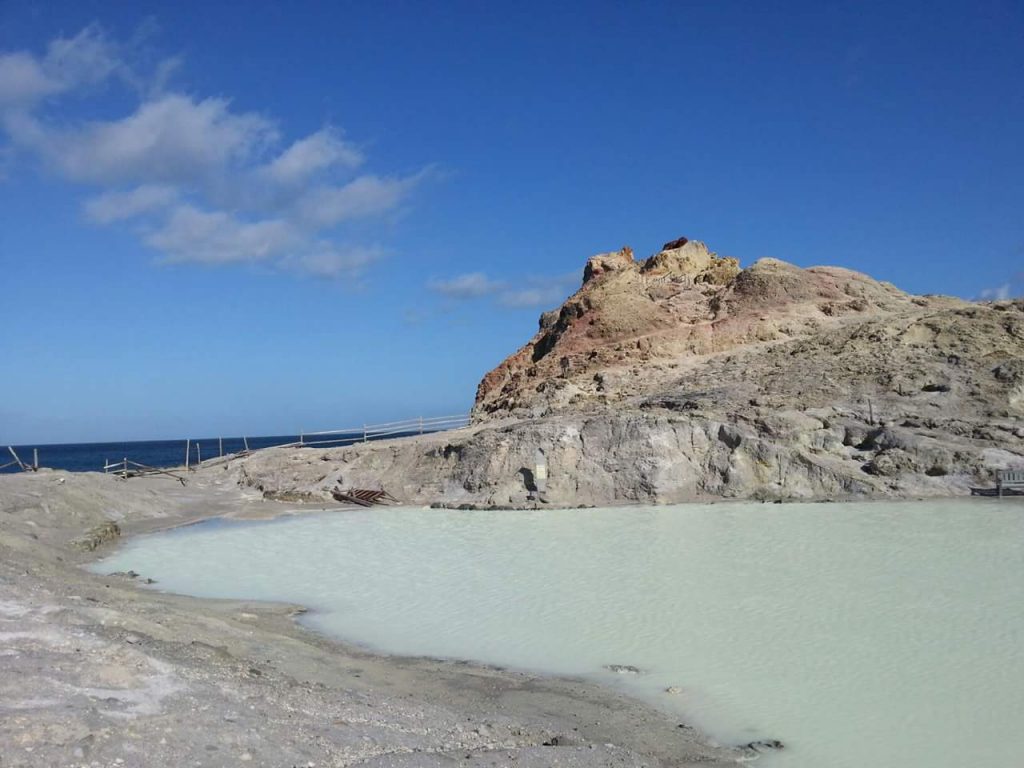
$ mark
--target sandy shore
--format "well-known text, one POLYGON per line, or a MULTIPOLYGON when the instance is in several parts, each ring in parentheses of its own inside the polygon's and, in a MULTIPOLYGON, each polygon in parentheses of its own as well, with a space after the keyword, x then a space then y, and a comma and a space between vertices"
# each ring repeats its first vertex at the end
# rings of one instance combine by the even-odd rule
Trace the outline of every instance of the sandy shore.
POLYGON ((297 626, 298 606, 250 602, 202 600, 141 588, 142 577, 94 575, 81 567, 114 548, 120 538, 220 515, 260 517, 300 510, 295 504, 275 504, 202 472, 184 488, 168 478, 138 478, 123 482, 106 475, 43 471, 37 474, 0 475, 0 764, 4 766, 267 766, 445 766, 449 765, 584 766, 727 766, 747 754, 714 746, 686 724, 613 691, 576 680, 547 678, 462 663, 370 655, 297 626))

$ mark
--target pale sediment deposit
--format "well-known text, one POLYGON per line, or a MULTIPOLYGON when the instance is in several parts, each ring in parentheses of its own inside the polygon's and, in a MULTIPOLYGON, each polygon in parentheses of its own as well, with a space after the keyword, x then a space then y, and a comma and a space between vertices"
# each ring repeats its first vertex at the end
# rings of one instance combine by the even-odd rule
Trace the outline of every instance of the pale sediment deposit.
POLYGON ((122 537, 219 515, 264 516, 297 511, 240 489, 212 470, 196 474, 185 489, 168 478, 136 478, 125 482, 108 475, 44 472, 0 477, 0 763, 4 766, 119 766, 146 768, 248 764, 262 766, 440 766, 457 765, 577 766, 730 765, 740 752, 711 746, 684 724, 620 695, 579 681, 548 679, 505 670, 424 659, 380 657, 344 646, 297 627, 298 606, 236 601, 211 601, 161 593, 142 572, 102 576, 86 572, 82 566, 115 546, 122 537))
POLYGON ((581 288, 558 309, 542 314, 538 334, 480 381, 470 429, 411 439, 338 448, 263 451, 228 469, 241 484, 274 496, 296 494, 306 498, 329 498, 333 487, 383 488, 406 503, 524 506, 536 495, 533 474, 539 450, 550 475, 541 501, 559 506, 632 502, 663 503, 712 498, 888 498, 963 495, 974 485, 989 485, 996 469, 1024 467, 1024 300, 975 303, 945 296, 915 296, 859 273, 835 267, 802 268, 774 259, 763 259, 742 270, 735 259, 718 257, 702 243, 681 238, 642 262, 628 248, 589 259, 581 288))

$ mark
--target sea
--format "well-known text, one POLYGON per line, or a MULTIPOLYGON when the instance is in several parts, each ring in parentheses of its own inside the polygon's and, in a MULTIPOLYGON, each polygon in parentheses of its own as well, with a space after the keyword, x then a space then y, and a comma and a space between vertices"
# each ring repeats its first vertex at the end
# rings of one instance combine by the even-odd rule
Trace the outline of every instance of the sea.
MULTIPOLYGON (((78 472, 102 472, 106 464, 121 461, 126 458, 133 462, 159 468, 182 466, 186 463, 186 446, 189 464, 241 451, 247 446, 252 450, 295 443, 301 439, 298 435, 277 435, 275 436, 208 438, 194 440, 165 440, 87 443, 18 445, 12 447, 22 462, 32 465, 35 450, 41 467, 78 472)), ((332 445, 362 441, 362 434, 331 434, 332 445)), ((0 466, 15 461, 5 445, 0 443, 0 466)), ((19 467, 15 465, 0 469, 0 473, 19 472, 19 467)), ((391 439, 414 433, 388 434, 391 439)))
POLYGON ((1024 501, 960 500, 816 504, 746 503, 510 512, 393 508, 316 513, 256 522, 219 520, 132 540, 94 568, 101 572, 133 570, 158 582, 151 588, 214 598, 262 599, 306 604, 311 610, 302 619, 315 630, 382 653, 466 659, 546 673, 580 676, 625 691, 701 728, 724 745, 779 739, 786 747, 757 761, 766 768, 862 768, 866 766, 952 768, 1024 765, 1024 501))

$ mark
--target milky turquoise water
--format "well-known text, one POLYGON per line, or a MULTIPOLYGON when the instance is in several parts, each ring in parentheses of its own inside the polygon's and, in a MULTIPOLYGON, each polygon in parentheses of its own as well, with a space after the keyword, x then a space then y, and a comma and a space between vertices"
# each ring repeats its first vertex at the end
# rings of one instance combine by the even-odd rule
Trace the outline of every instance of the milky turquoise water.
POLYGON ((383 652, 469 659, 545 672, 580 675, 621 688, 695 722, 724 744, 776 737, 788 749, 759 763, 784 768, 877 766, 948 768, 1024 765, 1024 503, 968 500, 956 502, 773 505, 731 504, 558 511, 514 512, 390 509, 327 513, 255 523, 215 523, 137 539, 97 567, 103 571, 132 569, 158 580, 158 588, 201 596, 294 601, 315 609, 307 621, 316 629, 383 652), (635 665, 642 675, 618 675, 602 668, 608 664, 635 665), (669 685, 683 688, 677 696, 663 692, 669 685))

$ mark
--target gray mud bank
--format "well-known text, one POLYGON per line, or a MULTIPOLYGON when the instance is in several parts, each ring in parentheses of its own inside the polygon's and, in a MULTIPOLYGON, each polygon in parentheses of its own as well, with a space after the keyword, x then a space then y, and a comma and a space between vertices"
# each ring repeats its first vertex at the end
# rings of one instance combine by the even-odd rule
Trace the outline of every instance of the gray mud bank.
POLYGON ((715 746, 686 724, 617 693, 580 681, 542 677, 456 662, 378 656, 346 646, 296 626, 297 606, 238 601, 202 600, 141 588, 145 575, 99 576, 82 567, 112 549, 120 538, 219 515, 261 517, 296 508, 267 502, 199 476, 186 489, 164 479, 117 480, 100 474, 42 473, 0 477, 0 766, 19 766, 397 766, 497 765, 542 766, 727 766, 751 754, 715 746))

